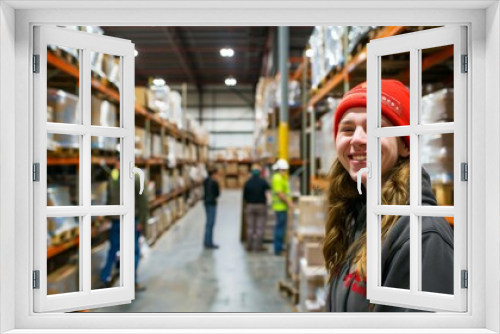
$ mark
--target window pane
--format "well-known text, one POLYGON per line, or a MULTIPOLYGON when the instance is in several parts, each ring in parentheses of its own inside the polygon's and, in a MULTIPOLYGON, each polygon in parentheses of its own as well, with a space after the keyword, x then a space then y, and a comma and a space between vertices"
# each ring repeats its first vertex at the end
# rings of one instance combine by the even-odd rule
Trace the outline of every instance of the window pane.
POLYGON ((121 74, 121 58, 117 56, 91 51, 92 88, 92 108, 91 124, 95 125, 116 127, 120 126, 121 74))
POLYGON ((389 55, 381 57, 381 77, 382 81, 381 90, 381 110, 382 122, 381 126, 384 126, 383 121, 384 118, 392 124, 385 126, 398 126, 409 125, 410 119, 410 109, 409 104, 410 98, 410 94, 409 90, 410 86, 410 52, 404 52, 402 53, 389 55), (390 81, 388 80, 396 80, 399 82, 390 81))
POLYGON ((92 156, 92 179, 91 188, 92 194, 91 201, 92 205, 118 205, 122 204, 120 191, 121 187, 120 174, 120 155, 119 147, 120 142, 119 138, 96 136, 91 136, 92 156))
POLYGON ((381 286, 409 290, 410 288, 410 216, 397 216, 385 215, 381 217, 380 225, 381 233, 381 275, 381 286))
POLYGON ((47 109, 47 121, 50 122, 62 123, 81 124, 81 120, 79 94, 79 77, 80 71, 79 50, 67 47, 48 45, 47 52, 47 109), (63 62, 68 70, 63 72, 54 66, 55 62, 59 63, 63 62))
POLYGON ((80 291, 79 268, 79 217, 53 217, 47 219, 47 294, 50 295, 80 291))
POLYGON ((421 120, 421 124, 437 123, 442 122, 454 122, 454 102, 453 95, 454 73, 453 45, 445 46, 421 50, 421 67, 422 71, 421 75, 422 81, 421 120))
POLYGON ((379 169, 381 180, 381 199, 380 203, 383 205, 410 205, 409 187, 410 177, 410 159, 409 154, 410 150, 409 147, 410 137, 383 137, 379 139, 381 156, 379 169))
POLYGON ((74 135, 47 134, 47 206, 60 206, 81 205, 81 199, 79 194, 80 182, 80 172, 79 168, 80 156, 80 136, 74 135))
POLYGON ((453 284, 454 280, 454 263, 453 230, 453 217, 421 217, 422 235, 422 255, 421 260, 422 266, 421 291, 447 294, 454 295, 454 290, 453 284))
POLYGON ((100 216, 96 217, 92 217, 92 240, 91 263, 91 286, 92 290, 122 286, 120 279, 120 251, 121 227, 120 216, 100 216))
POLYGON ((434 196, 439 206, 454 206, 454 134, 439 134, 435 135, 421 135, 421 159, 423 171, 422 174, 423 179, 422 184, 422 190, 421 205, 433 205, 434 201, 432 197, 434 196))

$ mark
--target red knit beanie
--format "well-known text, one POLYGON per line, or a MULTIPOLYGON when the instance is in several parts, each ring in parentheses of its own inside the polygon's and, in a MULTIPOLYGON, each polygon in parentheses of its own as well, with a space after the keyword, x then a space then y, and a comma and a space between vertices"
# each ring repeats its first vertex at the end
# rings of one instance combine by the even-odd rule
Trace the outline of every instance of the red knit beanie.
MULTIPOLYGON (((399 81, 395 80, 383 80, 381 82, 382 100, 381 109, 382 115, 386 117, 394 126, 401 126, 410 125, 410 93, 407 87, 399 81)), ((367 83, 365 82, 358 85, 346 93, 337 107, 334 118, 334 138, 336 138, 338 130, 338 125, 342 117, 347 110, 357 107, 367 107, 367 83)), ((404 140, 408 148, 410 147, 410 139, 408 135, 404 140)))

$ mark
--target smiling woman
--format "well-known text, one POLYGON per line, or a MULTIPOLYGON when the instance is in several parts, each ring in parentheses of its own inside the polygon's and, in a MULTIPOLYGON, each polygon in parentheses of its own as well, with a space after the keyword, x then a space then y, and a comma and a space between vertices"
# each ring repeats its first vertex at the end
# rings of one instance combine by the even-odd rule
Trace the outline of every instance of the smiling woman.
MULTIPOLYGON (((366 234, 366 198, 358 196, 355 183, 359 170, 366 167, 367 145, 367 115, 366 111, 367 95, 366 83, 362 83, 347 93, 337 107, 334 120, 334 132, 338 157, 332 168, 328 199, 331 213, 327 219, 326 236, 323 252, 330 275, 330 286, 327 295, 327 309, 334 312, 358 312, 369 311, 392 312, 410 312, 414 310, 383 305, 371 304, 366 297, 367 257, 366 234)), ((423 257, 424 291, 453 294, 453 238, 453 231, 443 218, 422 217, 422 253, 433 257, 433 262, 423 257)), ((410 282, 409 267, 409 243, 410 237, 408 216, 398 216, 384 215, 381 220, 382 256, 382 286, 408 290, 410 282)), ((410 137, 381 137, 380 142, 382 187, 382 205, 409 205, 410 149, 410 137)), ((381 127, 405 126, 410 124, 410 92, 401 82, 393 80, 382 80, 381 127)), ((426 195, 422 199, 422 205, 437 205, 427 172, 422 169, 422 187, 426 195)), ((361 180, 366 188, 366 174, 361 180)))

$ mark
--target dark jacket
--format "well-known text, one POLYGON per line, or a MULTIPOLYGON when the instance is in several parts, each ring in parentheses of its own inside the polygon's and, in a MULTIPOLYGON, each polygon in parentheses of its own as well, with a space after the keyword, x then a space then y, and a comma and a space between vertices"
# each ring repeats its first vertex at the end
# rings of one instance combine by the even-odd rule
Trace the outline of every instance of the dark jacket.
POLYGON ((270 186, 268 182, 258 175, 252 175, 246 182, 244 186, 243 193, 243 198, 245 202, 253 204, 266 204, 266 194, 265 196, 266 191, 270 190, 270 186))
MULTIPOLYGON (((422 290, 428 292, 434 292, 446 294, 453 294, 453 230, 445 219, 441 217, 422 217, 422 290)), ((392 228, 383 244, 381 257, 382 265, 382 286, 391 287, 410 290, 410 220, 408 216, 401 216, 392 228)), ((366 298, 366 280, 361 279, 356 273, 352 272, 349 264, 345 264, 340 270, 339 274, 332 278, 326 298, 327 311, 336 312, 363 312, 367 311, 384 312, 418 312, 417 310, 388 306, 377 304, 371 306, 366 298)), ((431 186, 430 179, 427 173, 423 170, 422 177, 422 205, 437 205, 431 186)), ((359 213, 353 225, 354 233, 351 242, 361 235, 366 229, 366 204, 362 203, 359 207, 359 213)))
MULTIPOLYGON (((137 176, 135 176, 134 188, 135 202, 135 218, 138 219, 137 223, 145 227, 149 218, 149 207, 148 209, 149 199, 147 186, 145 183, 142 195, 139 194, 140 188, 140 178, 137 176)), ((107 205, 120 205, 120 178, 114 179, 110 174, 108 181, 108 196, 107 205)))
POLYGON ((207 205, 217 205, 217 198, 218 198, 220 194, 218 182, 211 177, 210 176, 205 179, 203 184, 204 188, 204 204, 207 205))

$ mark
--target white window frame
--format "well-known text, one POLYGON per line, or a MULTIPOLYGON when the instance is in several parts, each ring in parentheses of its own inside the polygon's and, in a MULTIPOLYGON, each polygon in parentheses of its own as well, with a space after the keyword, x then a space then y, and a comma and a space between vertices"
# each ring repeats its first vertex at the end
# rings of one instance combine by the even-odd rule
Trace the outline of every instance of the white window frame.
POLYGON ((78 329, 88 329, 88 333, 118 332, 137 333, 151 332, 176 333, 180 332, 245 333, 339 333, 348 331, 352 333, 417 333, 496 333, 500 332, 500 288, 499 284, 500 260, 500 205, 500 176, 497 171, 500 160, 500 119, 497 112, 500 108, 500 11, 497 1, 477 2, 473 1, 395 2, 389 1, 371 2, 311 1, 223 2, 176 1, 164 2, 85 2, 5 1, 0 4, 0 99, 0 261, 1 267, 0 286, 1 330, 19 333, 57 332, 76 333, 78 329), (31 62, 32 26, 38 24, 97 25, 168 25, 174 25, 452 25, 467 25, 469 33, 469 108, 468 131, 471 135, 468 144, 470 156, 469 176, 475 181, 469 187, 469 214, 471 242, 468 246, 469 266, 468 312, 463 314, 446 313, 428 314, 152 314, 33 314, 31 282, 32 209, 28 194, 32 191, 31 175, 32 137, 32 106, 26 96, 32 94, 30 66, 31 62), (15 117, 15 130, 7 129, 12 123, 13 109, 15 117), (15 137, 14 146, 12 142, 12 133, 15 137), (484 287, 488 282, 488 293, 484 287))
POLYGON ((134 210, 134 174, 132 170, 134 166, 135 125, 134 104, 134 44, 126 40, 55 27, 37 26, 34 29, 34 53, 39 55, 40 69, 39 73, 33 75, 34 103, 34 162, 39 164, 40 181, 33 184, 34 216, 34 270, 38 270, 40 279, 39 288, 34 290, 34 312, 72 311, 128 303, 135 298, 134 283, 134 237, 135 233, 134 210), (79 96, 80 124, 68 124, 47 122, 47 47, 50 45, 69 47, 79 51, 79 96), (75 292, 47 295, 47 217, 79 217, 79 290, 75 292), (76 135, 80 137, 79 144, 79 204, 75 206, 47 206, 47 133, 76 135), (91 216, 120 216, 120 232, 122 261, 120 261, 120 282, 119 287, 91 290, 91 216), (91 51, 120 57, 120 124, 116 127, 95 126, 91 124, 91 51), (118 138, 120 145, 120 193, 121 203, 117 205, 91 205, 91 136, 101 136, 118 138))
POLYGON ((367 178, 367 272, 369 273, 367 281, 367 297, 372 303, 396 306, 402 306, 431 311, 446 311, 463 312, 467 310, 467 290, 461 287, 461 270, 467 270, 467 243, 466 228, 467 200, 466 193, 468 184, 475 181, 471 178, 468 183, 460 180, 461 163, 467 163, 467 134, 466 127, 467 103, 467 73, 461 73, 461 55, 466 55, 466 28, 458 25, 438 28, 371 41, 367 47, 367 148, 367 162, 371 167, 371 178, 367 178), (422 68, 421 50, 453 44, 454 113, 454 122, 427 124, 421 124, 422 68), (425 216, 430 217, 454 217, 454 248, 453 252, 454 294, 448 295, 422 291, 422 248, 421 218, 425 216), (443 134, 451 132, 454 136, 454 206, 421 206, 422 182, 421 147, 420 134, 443 134), (382 249, 380 224, 382 215, 410 216, 410 285, 408 290, 391 288, 382 286, 382 266, 381 259, 382 249), (410 125, 404 126, 381 127, 381 73, 382 56, 409 52, 410 82, 410 125), (410 140, 410 205, 381 205, 381 138, 408 136, 410 140))

